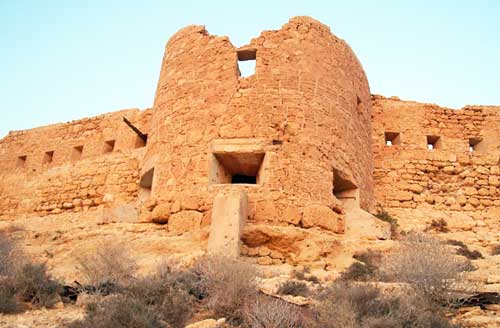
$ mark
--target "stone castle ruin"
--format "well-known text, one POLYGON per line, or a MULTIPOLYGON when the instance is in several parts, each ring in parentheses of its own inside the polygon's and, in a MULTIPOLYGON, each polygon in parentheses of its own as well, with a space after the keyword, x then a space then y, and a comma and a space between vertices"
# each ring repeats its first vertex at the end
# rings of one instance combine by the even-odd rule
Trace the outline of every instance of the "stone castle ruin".
POLYGON ((378 209, 384 209, 397 217, 401 226, 425 226, 432 219, 446 218, 450 228, 469 229, 479 236, 500 227, 500 107, 469 106, 459 110, 371 95, 367 78, 360 63, 347 43, 333 35, 328 27, 308 17, 294 17, 278 31, 266 31, 243 47, 235 48, 228 38, 210 35, 203 26, 188 26, 171 37, 166 47, 153 107, 145 110, 129 109, 71 122, 12 132, 0 141, 0 219, 4 221, 85 212, 113 222, 155 223, 164 225, 166 233, 178 235, 200 230, 209 231, 201 241, 208 250, 257 257, 262 264, 319 260, 339 255, 339 246, 345 238, 390 238, 389 226, 372 215, 378 209), (241 77, 238 64, 243 61, 255 61, 255 74, 241 77))

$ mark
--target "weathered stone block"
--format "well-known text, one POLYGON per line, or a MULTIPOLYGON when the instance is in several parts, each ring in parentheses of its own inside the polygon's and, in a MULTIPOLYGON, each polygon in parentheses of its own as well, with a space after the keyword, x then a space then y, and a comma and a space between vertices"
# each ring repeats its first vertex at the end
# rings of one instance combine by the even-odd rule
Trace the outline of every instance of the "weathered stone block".
POLYGON ((248 201, 246 193, 241 191, 235 191, 218 193, 215 198, 213 204, 210 228, 210 234, 208 244, 208 251, 215 254, 217 253, 232 257, 238 257, 240 253, 240 238, 242 230, 248 216, 248 201))
POLYGON ((169 203, 161 203, 155 207, 152 213, 151 218, 152 222, 160 224, 165 224, 169 222, 169 219, 171 215, 171 204, 169 203))
POLYGON ((304 208, 302 216, 301 225, 305 228, 317 227, 338 233, 342 233, 343 229, 342 225, 343 221, 341 215, 335 212, 328 207, 323 205, 311 205, 304 208))
POLYGON ((179 234, 185 233, 191 231, 195 231, 200 229, 203 215, 201 212, 195 211, 181 211, 170 216, 168 223, 168 231, 179 234))

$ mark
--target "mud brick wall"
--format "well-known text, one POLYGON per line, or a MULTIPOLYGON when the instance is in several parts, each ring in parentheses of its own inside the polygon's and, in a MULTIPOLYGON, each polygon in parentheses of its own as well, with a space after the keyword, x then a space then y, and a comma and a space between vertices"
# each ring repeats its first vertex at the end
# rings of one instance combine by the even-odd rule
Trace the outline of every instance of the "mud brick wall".
POLYGON ((122 118, 126 117, 146 133, 149 128, 150 110, 143 111, 135 110, 125 110, 63 124, 52 125, 24 131, 12 132, 0 141, 0 217, 13 217, 19 215, 39 215, 56 214, 65 211, 79 211, 91 209, 107 203, 134 203, 137 199, 139 168, 145 149, 133 131, 123 123, 122 118))

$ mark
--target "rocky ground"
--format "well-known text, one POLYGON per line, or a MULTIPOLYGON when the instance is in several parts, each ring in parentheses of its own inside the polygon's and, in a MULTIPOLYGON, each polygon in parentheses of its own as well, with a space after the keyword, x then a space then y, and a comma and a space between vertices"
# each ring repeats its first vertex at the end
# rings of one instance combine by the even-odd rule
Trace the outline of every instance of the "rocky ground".
POLYGON ((51 309, 44 309, 28 310, 25 312, 19 314, 9 315, 0 315, 0 328, 31 328, 33 327, 50 328, 60 327, 71 322, 82 318, 84 313, 83 308, 73 305, 66 305, 62 307, 51 309))
MULTIPOLYGON (((40 218, 18 219, 14 222, 0 221, 0 230, 9 232, 18 242, 28 254, 38 261, 47 263, 49 269, 53 276, 68 283, 81 278, 78 271, 78 257, 105 240, 122 243, 139 262, 140 272, 146 273, 166 257, 173 258, 188 264, 197 256, 203 254, 208 237, 208 229, 178 235, 168 233, 163 226, 154 224, 142 224, 107 222, 94 213, 82 213, 78 215, 52 216, 40 218)), ((54 309, 27 309, 22 313, 10 315, 0 315, 0 327, 59 327, 83 316, 84 307, 81 303, 73 304, 59 303, 54 309)), ((394 246, 394 241, 364 240, 345 239, 342 242, 342 250, 337 255, 337 267, 314 267, 312 273, 323 282, 330 281, 336 278, 342 270, 353 262, 352 257, 354 252, 370 248, 384 251, 394 246)), ((479 269, 469 274, 469 279, 475 283, 478 291, 500 292, 500 255, 490 255, 487 248, 479 248, 485 258, 473 260, 473 264, 479 269)), ((479 307, 461 308, 456 319, 466 327, 479 327, 485 328, 500 327, 500 305, 491 305, 483 309, 479 307)), ((279 282, 290 278, 292 266, 283 264, 262 266, 266 279, 262 281, 262 291, 269 294, 274 294, 279 282)), ((441 238, 448 239, 467 240, 471 232, 466 232, 462 235, 457 231, 438 234, 441 238)), ((292 297, 284 300, 298 304, 308 304, 308 299, 292 297)))

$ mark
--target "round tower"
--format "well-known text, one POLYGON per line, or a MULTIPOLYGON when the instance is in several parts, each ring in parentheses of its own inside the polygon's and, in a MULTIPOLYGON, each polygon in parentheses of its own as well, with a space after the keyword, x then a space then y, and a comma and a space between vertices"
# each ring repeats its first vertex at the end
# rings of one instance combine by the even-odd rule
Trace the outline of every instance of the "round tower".
POLYGON ((167 43, 154 103, 154 110, 143 170, 143 178, 152 177, 152 183, 143 183, 152 187, 150 195, 161 208, 164 215, 185 211, 199 211, 202 223, 208 221, 214 196, 219 191, 229 189, 243 189, 248 195, 250 220, 307 227, 318 226, 341 233, 343 208, 354 205, 367 209, 371 208, 373 197, 371 137, 371 104, 369 86, 362 66, 347 43, 332 34, 328 27, 309 17, 294 17, 278 31, 265 31, 248 45, 236 49, 227 38, 209 35, 203 26, 189 26, 176 33, 167 43), (245 78, 240 76, 239 63, 244 61, 255 61, 255 73, 245 78), (332 223, 332 217, 338 218, 339 222, 332 223))

